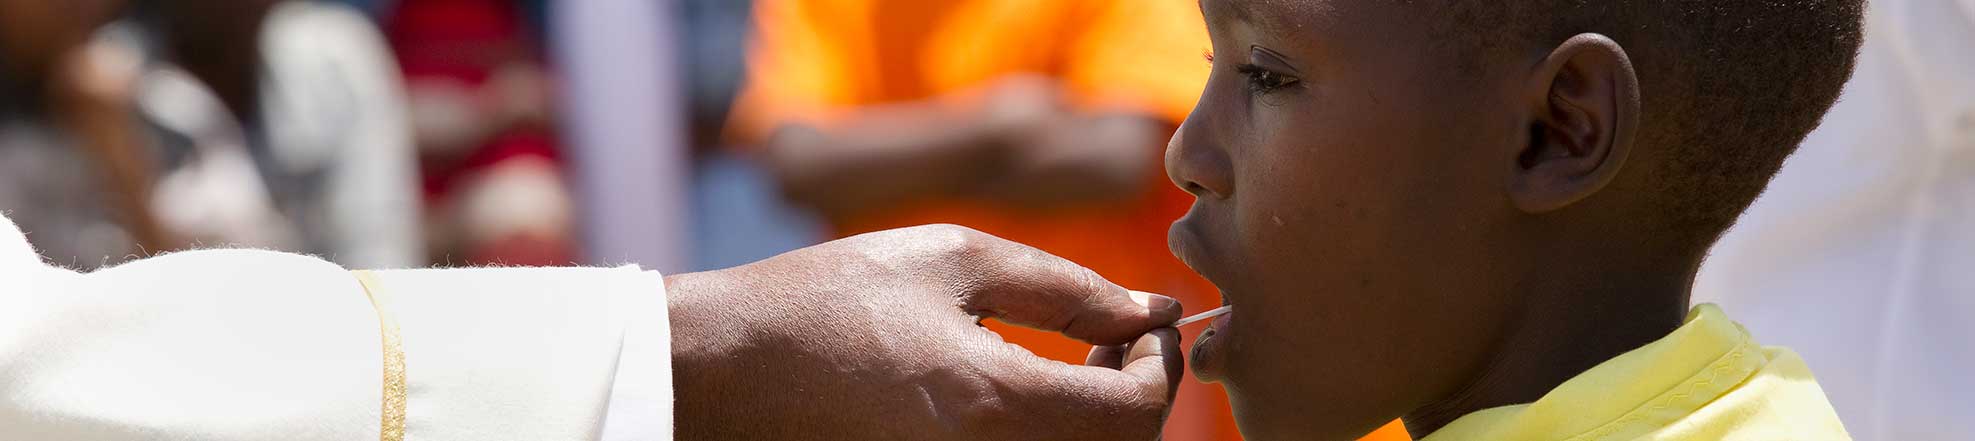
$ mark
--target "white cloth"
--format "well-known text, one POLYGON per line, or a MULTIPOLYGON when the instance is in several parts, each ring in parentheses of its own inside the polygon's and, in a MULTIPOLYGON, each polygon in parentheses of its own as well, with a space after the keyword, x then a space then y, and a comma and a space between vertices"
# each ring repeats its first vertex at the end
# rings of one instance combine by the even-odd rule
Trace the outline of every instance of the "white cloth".
MULTIPOLYGON (((9 219, 0 216, 0 440, 379 440, 384 378, 380 317, 358 279, 346 269, 313 257, 256 250, 217 250, 184 252, 141 260, 85 274, 43 264, 9 219)), ((671 439, 671 372, 662 279, 658 273, 626 268, 529 268, 379 271, 371 288, 383 295, 399 326, 408 388, 404 440, 516 440, 671 439), (641 438, 604 438, 606 419, 617 433, 643 433, 641 438)))
POLYGON ((1695 301, 1719 303, 1768 342, 1793 347, 1813 367, 1849 430, 1861 440, 1975 440, 1975 285, 1975 0, 1873 0, 1870 11, 1869 30, 1856 75, 1820 129, 1813 133, 1743 220, 1716 247, 1696 283, 1695 301))

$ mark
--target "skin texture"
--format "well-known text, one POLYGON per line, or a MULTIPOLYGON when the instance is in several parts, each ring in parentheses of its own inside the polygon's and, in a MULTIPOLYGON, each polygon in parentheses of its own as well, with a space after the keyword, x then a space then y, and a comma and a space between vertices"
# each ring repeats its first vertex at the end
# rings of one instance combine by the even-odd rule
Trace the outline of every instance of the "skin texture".
POLYGON ((1644 166, 1654 146, 1639 145, 1640 84, 1622 45, 1598 34, 1580 34, 1551 49, 1464 66, 1439 54, 1427 28, 1379 2, 1248 0, 1204 0, 1202 4, 1212 37, 1214 72, 1196 110, 1176 134, 1167 152, 1168 176, 1198 198, 1190 213, 1172 228, 1173 251, 1218 286, 1237 312, 1218 321, 1194 348, 1195 374, 1227 388, 1246 439, 1350 439, 1403 415, 1412 434, 1424 436, 1462 415, 1490 407, 1529 402, 1586 368, 1663 336, 1681 323, 1688 287, 1701 256, 1628 227, 1630 209, 1646 202, 1644 166))
POLYGON ((673 329, 678 438, 700 440, 814 439, 818 440, 871 439, 1005 440, 1009 439, 1156 440, 1183 371, 1177 331, 1167 326, 1180 317, 1179 304, 1169 298, 1130 293, 1081 267, 1037 250, 956 226, 930 226, 874 233, 843 239, 730 270, 672 276, 666 280, 673 329), (1040 358, 977 325, 986 317, 1055 332, 1099 345, 1081 367, 1040 358))

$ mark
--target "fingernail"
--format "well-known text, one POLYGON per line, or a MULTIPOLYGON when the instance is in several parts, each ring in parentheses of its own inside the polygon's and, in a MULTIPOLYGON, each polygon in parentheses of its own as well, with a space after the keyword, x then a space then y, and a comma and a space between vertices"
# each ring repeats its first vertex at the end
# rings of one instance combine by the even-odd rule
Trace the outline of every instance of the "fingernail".
POLYGON ((1137 291, 1129 291, 1130 298, 1135 302, 1151 310, 1158 310, 1176 306, 1178 302, 1172 298, 1161 295, 1137 291))

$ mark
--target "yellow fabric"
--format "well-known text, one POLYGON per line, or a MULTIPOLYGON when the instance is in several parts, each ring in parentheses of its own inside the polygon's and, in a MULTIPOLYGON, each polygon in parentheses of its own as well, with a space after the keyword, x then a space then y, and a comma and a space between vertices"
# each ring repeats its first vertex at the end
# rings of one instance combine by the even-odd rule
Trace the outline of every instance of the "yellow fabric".
POLYGON ((1534 403, 1489 409, 1469 414, 1424 438, 1428 441, 1480 440, 1846 440, 1850 438, 1805 363, 1786 348, 1758 346, 1741 326, 1731 321, 1713 304, 1695 306, 1682 326, 1665 338, 1611 359, 1566 382, 1534 403))
POLYGON ((405 433, 405 422, 408 388, 405 369, 405 355, 402 348, 400 330, 395 314, 391 312, 388 292, 382 291, 381 284, 370 270, 356 270, 351 273, 356 277, 378 315, 381 333, 383 363, 380 441, 403 441, 405 433))

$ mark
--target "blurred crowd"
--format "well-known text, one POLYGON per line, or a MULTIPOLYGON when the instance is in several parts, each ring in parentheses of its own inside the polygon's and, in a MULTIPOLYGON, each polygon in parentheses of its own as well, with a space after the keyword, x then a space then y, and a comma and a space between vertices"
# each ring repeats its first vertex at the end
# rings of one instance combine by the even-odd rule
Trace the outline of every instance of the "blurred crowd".
MULTIPOLYGON (((1189 114, 1208 72, 1206 35, 1192 0, 681 0, 667 1, 423 0, 0 0, 0 206, 51 262, 89 270, 163 252, 199 247, 248 246, 311 253, 353 268, 489 265, 640 265, 669 272, 729 267, 835 237, 924 223, 961 223, 1072 259, 1128 287, 1170 294, 1195 312, 1219 305, 1216 292, 1166 252, 1166 228, 1193 200, 1165 181, 1160 155, 1173 128, 1189 114)), ((1796 212, 1843 212, 1829 195, 1869 187, 1869 182, 1800 200, 1759 203, 1750 222, 1786 225, 1731 233, 1718 266, 1758 260, 1772 265, 1703 277, 1699 295, 1784 330, 1807 322, 1803 311, 1767 309, 1755 292, 1801 292, 1810 288, 1763 289, 1764 283, 1815 282, 1817 277, 1760 277, 1762 270, 1831 272, 1821 265, 1775 266, 1813 253, 1760 254, 1771 243, 1804 242, 1787 224, 1804 225, 1796 212)), ((1901 49, 1882 37, 1869 45, 1862 76, 1894 82, 1900 71, 1966 72, 1974 45, 1901 49)), ((1167 439, 1235 439, 1234 427, 1218 389, 1187 381, 1167 439)), ((1917 298, 1971 288, 1945 270, 1963 251, 1882 259, 1917 298)), ((1882 392, 1826 381, 1850 426, 1890 434, 1904 411, 1863 406, 1882 392)), ((1885 220, 1907 242, 1875 242, 1896 250, 1967 239, 1936 211, 1921 220, 1885 220)), ((1940 135, 1913 144, 1973 145, 1975 100, 1949 94, 1942 105, 1940 135)), ((1956 169, 1940 169, 1915 187, 1886 190, 1939 198, 1928 210, 1968 210, 1956 169)), ((1044 356, 1080 362, 1087 346, 1018 329, 996 328, 1044 356)), ((1969 33, 1967 24, 1893 23, 1887 17, 1928 2, 1874 2, 1894 5, 1873 23, 1879 31, 1969 33)), ((1778 185, 1832 176, 1802 171, 1828 150, 1863 144, 1816 136, 1778 185)), ((1834 119, 1912 98, 1896 90, 1834 110, 1834 119)), ((1874 314, 1894 323, 1925 319, 1914 300, 1874 314)), ((1849 373, 1862 379, 1888 376, 1885 352, 1849 373)), ((1969 77, 1911 79, 1965 95, 1969 77)), ((1929 150, 1958 159, 1914 162, 1927 167, 1967 163, 1963 146, 1929 150)), ((1804 349, 1807 359, 1847 357, 1783 337, 1776 341, 1804 349)), ((1966 294, 1941 309, 1968 315, 1966 294)), ((1941 366, 1968 366, 1965 349, 1941 366)), ((1405 439, 1395 425, 1372 438, 1405 439)), ((1832 248, 1833 260, 1864 254, 1832 248)), ((1873 334, 1866 341, 1918 341, 1873 334)), ((1843 128, 1868 133, 1883 126, 1843 128)))
MULTIPOLYGON (((0 203, 52 260, 85 270, 145 255, 190 247, 251 246, 313 253, 352 267, 407 267, 440 264, 564 265, 586 261, 569 167, 570 145, 558 119, 567 102, 560 99, 542 1, 418 0, 375 2, 164 0, 92 0, 80 2, 0 1, 0 168, 0 203)), ((747 4, 701 1, 685 11, 652 17, 699 25, 671 27, 682 32, 723 33, 727 45, 742 38, 747 4)), ((728 66, 709 86, 732 90, 741 55, 733 50, 728 59, 678 65, 728 66)), ((647 46, 713 38, 654 38, 647 46)), ((718 114, 722 104, 692 108, 718 114)), ((676 142, 651 147, 682 149, 676 142)))

